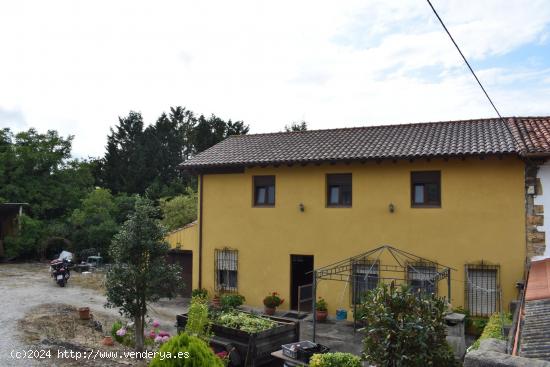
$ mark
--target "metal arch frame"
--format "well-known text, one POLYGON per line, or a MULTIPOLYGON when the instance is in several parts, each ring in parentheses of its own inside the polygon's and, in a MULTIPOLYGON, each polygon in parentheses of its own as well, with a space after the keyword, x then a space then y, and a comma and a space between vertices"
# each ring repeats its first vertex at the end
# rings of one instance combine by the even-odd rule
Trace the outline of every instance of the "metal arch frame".
MULTIPOLYGON (((363 253, 311 271, 313 273, 312 296, 313 324, 313 332, 312 341, 315 342, 316 336, 316 310, 317 286, 321 280, 326 280, 339 281, 351 283, 350 289, 355 289, 355 277, 353 274, 354 265, 359 264, 371 264, 371 267, 365 276, 366 278, 376 264, 378 272, 402 273, 403 277, 382 277, 378 276, 378 281, 391 280, 391 281, 398 280, 408 281, 408 270, 411 269, 420 275, 420 272, 415 268, 421 265, 427 265, 435 269, 432 278, 428 280, 431 284, 435 284, 442 280, 447 279, 448 299, 450 303, 451 295, 451 271, 456 271, 456 269, 438 263, 415 255, 388 245, 383 245, 363 253), (383 264, 379 262, 380 256, 385 252, 389 252, 397 264, 383 264)), ((353 302, 354 312, 354 330, 356 330, 356 302, 353 302)))

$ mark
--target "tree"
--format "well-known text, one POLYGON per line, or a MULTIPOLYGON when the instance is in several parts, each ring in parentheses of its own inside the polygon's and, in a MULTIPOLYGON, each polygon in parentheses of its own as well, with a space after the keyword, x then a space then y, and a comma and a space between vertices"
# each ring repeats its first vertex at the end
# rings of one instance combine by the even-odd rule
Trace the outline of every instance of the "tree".
POLYGON ((141 352, 144 346, 144 326, 148 308, 147 304, 158 300, 162 297, 173 298, 183 285, 180 275, 181 270, 179 266, 167 264, 166 258, 169 247, 164 240, 165 231, 159 222, 159 211, 148 198, 137 198, 135 205, 135 209, 113 239, 110 249, 110 255, 113 261, 113 265, 107 274, 106 283, 107 307, 118 307, 121 314, 134 320, 135 326, 135 339, 136 351, 141 352))
POLYGON ((302 120, 301 122, 293 122, 289 125, 285 125, 284 130, 286 131, 284 132, 289 132, 304 131, 308 130, 306 121, 302 120))
POLYGON ((52 242, 51 238, 66 237, 70 231, 65 223, 67 218, 80 204, 81 200, 92 188, 93 181, 89 162, 71 158, 72 136, 66 138, 62 137, 55 131, 51 130, 40 134, 34 128, 14 134, 7 128, 0 130, 0 196, 4 201, 29 203, 26 219, 21 231, 6 242, 6 254, 11 257, 31 257, 44 256, 47 245, 52 242))
POLYGON ((363 303, 363 319, 367 325, 366 330, 364 358, 370 363, 381 367, 414 366, 456 366, 454 356, 446 340, 446 331, 444 320, 446 305, 444 301, 432 294, 414 293, 406 286, 398 287, 392 282, 390 286, 383 284, 373 290, 368 292, 363 303))
POLYGON ((109 134, 104 158, 99 162, 92 162, 91 168, 98 176, 95 181, 109 189, 113 193, 146 194, 152 199, 184 193, 187 187, 196 185, 196 181, 193 177, 181 173, 177 167, 186 159, 210 147, 231 135, 248 133, 249 128, 241 121, 226 121, 214 115, 208 118, 201 115, 197 120, 193 112, 179 106, 170 108, 169 114, 163 113, 152 125, 145 127, 141 114, 131 111, 127 117, 119 117, 118 123, 109 134))
POLYGON ((95 249, 95 252, 99 252, 105 256, 107 252, 112 239, 118 228, 115 218, 117 213, 117 209, 113 197, 109 191, 105 189, 97 188, 89 193, 87 197, 82 200, 82 204, 80 208, 74 210, 69 220, 73 229, 71 237, 75 245, 75 250, 78 252, 85 249, 95 249))
POLYGON ((199 153, 220 142, 231 135, 238 135, 247 134, 250 128, 241 121, 233 122, 230 120, 226 122, 213 114, 208 119, 202 115, 198 118, 197 124, 195 128, 193 140, 194 140, 194 153, 199 153))
POLYGON ((160 206, 162 210, 163 216, 162 222, 170 231, 181 227, 197 219, 197 193, 189 189, 186 194, 177 196, 170 199, 161 199, 160 206))
POLYGON ((111 128, 111 132, 107 139, 106 153, 104 159, 103 170, 104 180, 110 190, 115 193, 121 192, 132 193, 143 193, 147 185, 147 180, 143 179, 149 176, 148 169, 144 161, 145 153, 143 149, 144 142, 143 121, 141 114, 137 112, 131 111, 127 117, 119 117, 119 122, 115 129, 111 128))

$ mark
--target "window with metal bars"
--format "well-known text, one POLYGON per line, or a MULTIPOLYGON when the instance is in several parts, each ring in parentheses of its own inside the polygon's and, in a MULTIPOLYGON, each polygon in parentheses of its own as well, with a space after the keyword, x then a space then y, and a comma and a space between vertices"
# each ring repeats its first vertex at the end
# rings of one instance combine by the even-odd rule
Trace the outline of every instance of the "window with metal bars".
POLYGON ((369 261, 367 262, 354 263, 352 266, 352 302, 355 304, 361 304, 364 296, 368 291, 376 288, 379 280, 379 266, 378 262, 369 261))
POLYGON ((465 267, 465 304, 472 316, 488 316, 500 310, 500 302, 499 265, 493 265, 481 263, 479 264, 467 264, 465 267))
POLYGON ((408 283, 414 293, 420 291, 430 294, 437 293, 437 277, 438 273, 436 267, 432 265, 424 263, 419 263, 415 264, 407 264, 407 277, 408 283))
POLYGON ((237 292, 238 286, 238 251, 229 249, 215 249, 215 286, 217 291, 232 292, 237 292))

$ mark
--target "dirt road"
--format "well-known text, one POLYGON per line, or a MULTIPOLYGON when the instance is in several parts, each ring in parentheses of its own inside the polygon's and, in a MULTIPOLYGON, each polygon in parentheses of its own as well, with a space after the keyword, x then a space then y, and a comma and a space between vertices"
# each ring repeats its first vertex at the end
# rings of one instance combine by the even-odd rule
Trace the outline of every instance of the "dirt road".
MULTIPOLYGON (((49 276, 47 264, 0 264, 0 366, 64 366, 73 364, 46 359, 39 362, 29 359, 17 359, 12 357, 14 351, 22 351, 30 347, 18 325, 18 320, 22 319, 39 305, 60 303, 77 307, 88 306, 92 312, 107 314, 119 318, 118 310, 103 308, 106 300, 101 291, 80 286, 78 281, 71 279, 65 288, 59 287, 49 276)), ((185 298, 159 302, 151 307, 150 316, 160 321, 162 329, 175 333, 175 315, 186 311, 188 302, 185 298)), ((74 274, 75 279, 81 274, 74 274)))

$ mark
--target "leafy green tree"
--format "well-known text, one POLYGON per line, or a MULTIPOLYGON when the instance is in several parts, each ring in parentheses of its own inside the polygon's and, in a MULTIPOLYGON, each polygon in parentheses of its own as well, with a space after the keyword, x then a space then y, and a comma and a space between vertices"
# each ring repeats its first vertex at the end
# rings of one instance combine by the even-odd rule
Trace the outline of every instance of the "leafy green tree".
POLYGON ((0 195, 10 201, 15 202, 29 202, 33 217, 42 220, 49 220, 61 217, 68 214, 80 204, 80 200, 90 190, 93 180, 87 162, 71 159, 72 135, 67 138, 60 137, 56 131, 51 130, 44 134, 39 134, 34 128, 19 133, 14 136, 8 129, 4 129, 1 134, 0 155, 0 195))
POLYGON ((286 131, 284 132, 289 132, 304 131, 308 130, 306 121, 303 120, 299 122, 293 122, 289 125, 285 125, 284 130, 286 131))
POLYGON ((115 219, 116 223, 119 225, 123 224, 128 218, 129 216, 134 210, 137 197, 136 195, 129 195, 125 193, 119 193, 113 197, 116 208, 115 219))
POLYGON ((162 210, 163 218, 162 222, 170 231, 181 227, 197 219, 197 193, 191 190, 187 190, 186 194, 177 196, 170 199, 160 199, 160 206, 162 210))
POLYGON ((135 343, 137 352, 143 351, 145 318, 148 310, 147 304, 158 300, 162 297, 173 298, 183 285, 180 275, 181 270, 180 266, 167 264, 166 257, 169 247, 164 241, 165 231, 157 218, 159 217, 158 210, 148 198, 137 198, 135 205, 135 210, 129 217, 115 236, 110 247, 110 255, 114 263, 108 272, 106 280, 107 307, 118 307, 121 314, 134 320, 135 326, 135 343))
POLYGON ((366 330, 364 358, 370 363, 380 367, 455 366, 454 355, 446 341, 446 330, 444 322, 446 303, 432 294, 414 293, 407 287, 398 287, 392 282, 390 286, 382 284, 377 288, 368 292, 365 298, 363 310, 364 314, 363 319, 367 325, 366 330))
POLYGON ((33 218, 23 213, 20 218, 20 230, 18 234, 14 236, 7 236, 5 239, 5 257, 9 259, 15 257, 32 257, 42 252, 44 234, 46 229, 42 221, 33 218))
POLYGON ((107 255, 108 249, 111 241, 118 228, 115 218, 117 213, 117 209, 113 197, 109 191, 105 189, 97 188, 89 193, 87 197, 82 202, 82 206, 74 210, 70 218, 70 222, 73 228, 72 237, 77 252, 86 249, 92 248, 99 252, 104 256, 107 255))
POLYGON ((27 257, 44 256, 46 248, 55 238, 68 236, 69 231, 65 223, 67 218, 80 204, 81 200, 92 188, 93 181, 89 162, 71 158, 72 137, 62 138, 56 131, 50 130, 43 134, 31 129, 14 134, 8 128, 0 129, 0 196, 4 201, 29 203, 27 214, 33 216, 25 219, 27 225, 22 225, 22 231, 6 242, 6 253, 11 257, 23 256, 27 257))
POLYGON ((141 114, 137 112, 131 111, 127 117, 119 117, 119 122, 115 129, 111 129, 110 134, 107 139, 106 153, 104 159, 104 180, 111 191, 115 193, 121 192, 132 193, 143 193, 147 185, 147 181, 143 179, 150 175, 148 168, 145 163, 145 154, 143 147, 145 141, 143 128, 144 124, 141 114))
POLYGON ((230 120, 226 122, 220 118, 212 114, 209 119, 201 115, 198 119, 197 125, 195 129, 194 140, 194 153, 199 153, 220 142, 231 135, 238 135, 247 134, 250 128, 241 121, 233 122, 230 120))

